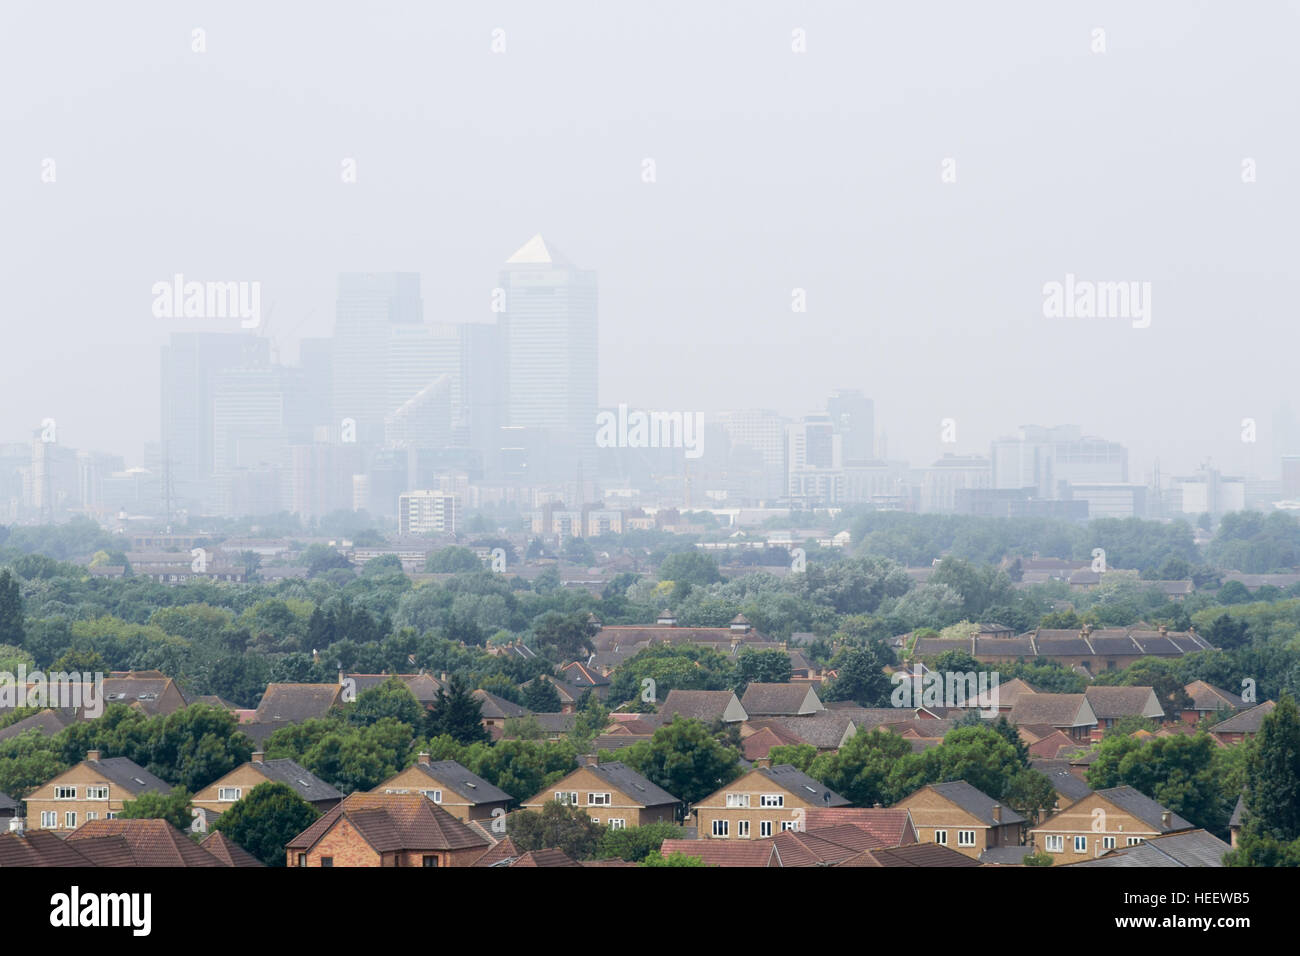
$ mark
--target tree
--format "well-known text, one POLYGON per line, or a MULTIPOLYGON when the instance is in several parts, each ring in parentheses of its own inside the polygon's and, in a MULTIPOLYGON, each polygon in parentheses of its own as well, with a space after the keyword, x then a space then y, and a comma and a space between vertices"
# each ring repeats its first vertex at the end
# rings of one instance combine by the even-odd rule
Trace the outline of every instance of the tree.
POLYGON ((574 860, 585 860, 594 857, 604 830, 601 825, 593 822, 587 812, 580 807, 563 804, 557 801, 547 801, 540 811, 521 810, 509 815, 507 827, 510 838, 522 852, 558 848, 574 860))
POLYGON ((688 804, 697 802, 741 775, 738 750, 717 740, 701 721, 675 716, 672 722, 657 729, 650 741, 643 741, 615 752, 614 759, 620 760, 678 799, 688 804))
POLYGON ((913 757, 910 744, 902 737, 889 731, 878 728, 870 731, 858 731, 840 750, 820 755, 812 761, 807 773, 857 806, 872 806, 876 803, 890 804, 894 802, 888 779, 896 765, 913 757))
POLYGON ((352 569, 352 564, 348 559, 332 547, 322 544, 312 544, 303 550, 299 558, 299 564, 308 568, 309 577, 315 577, 329 571, 337 569, 352 569))
POLYGON ((536 643, 544 647, 552 648, 557 655, 567 661, 588 657, 592 648, 591 641, 598 628, 588 620, 588 612, 578 611, 566 614, 558 611, 548 611, 533 623, 533 632, 536 643))
POLYGON ((8 568, 0 572, 0 643, 15 646, 22 646, 25 641, 23 602, 18 582, 8 568))
POLYGON ((1288 694, 1283 694, 1274 710, 1263 721, 1247 763, 1246 813, 1259 834, 1275 841, 1288 842, 1300 839, 1300 717, 1295 700, 1288 694))
POLYGON ((380 685, 362 692, 346 710, 346 719, 352 724, 358 726, 368 726, 386 717, 391 717, 415 729, 422 727, 425 717, 425 711, 407 685, 398 677, 391 677, 380 685))
POLYGON ((706 586, 722 580, 716 561, 710 556, 701 551, 691 550, 668 555, 659 565, 659 581, 671 581, 677 584, 685 583, 694 586, 706 586))
POLYGON ((597 855, 602 858, 615 858, 635 862, 640 862, 653 852, 657 852, 665 839, 676 839, 685 837, 685 829, 676 824, 665 822, 655 822, 640 826, 620 828, 607 827, 600 839, 597 855))
POLYGON ((843 648, 831 662, 831 667, 837 670, 837 675, 825 690, 824 699, 831 701, 853 701, 863 707, 880 707, 889 705, 892 684, 882 668, 894 664, 894 654, 882 641, 869 641, 864 646, 843 648))
POLYGON ((653 851, 639 864, 644 867, 702 867, 707 866, 701 857, 688 855, 679 851, 675 851, 666 857, 662 856, 658 851, 653 851))
POLYGON ((561 710, 562 704, 560 697, 553 683, 544 677, 539 676, 526 684, 523 688, 523 706, 535 713, 556 713, 561 710))
POLYGON ((431 553, 426 561, 426 571, 432 573, 462 573, 479 571, 483 570, 483 565, 475 552, 467 548, 459 546, 452 546, 431 553))
POLYGON ((787 683, 791 680, 792 670, 789 653, 779 650, 770 650, 756 651, 749 648, 738 653, 736 662, 737 678, 737 693, 743 693, 743 687, 751 683, 787 683))
POLYGON ((440 688, 432 708, 428 712, 426 726, 430 736, 447 735, 463 744, 488 740, 488 734, 482 724, 481 705, 472 695, 460 676, 453 675, 447 686, 440 688))
POLYGON ((188 831, 192 821, 190 806, 191 794, 182 787, 177 787, 167 794, 152 792, 142 793, 137 799, 125 801, 118 817, 130 819, 164 819, 179 830, 188 831))
POLYGON ((234 842, 268 866, 286 866, 285 845, 311 825, 319 815, 315 808, 304 800, 287 785, 279 782, 265 782, 257 786, 222 813, 213 825, 213 830, 223 832, 234 842))

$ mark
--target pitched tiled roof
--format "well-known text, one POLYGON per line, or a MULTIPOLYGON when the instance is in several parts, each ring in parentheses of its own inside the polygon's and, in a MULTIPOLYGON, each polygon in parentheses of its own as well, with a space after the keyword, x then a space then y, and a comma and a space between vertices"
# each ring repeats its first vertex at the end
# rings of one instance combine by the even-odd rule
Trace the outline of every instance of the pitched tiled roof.
POLYGON ((341 699, 341 687, 337 684, 306 684, 272 683, 266 689, 256 711, 256 723, 300 723, 308 719, 325 717, 341 699))
POLYGON ((190 840, 188 836, 163 819, 131 819, 118 818, 87 821, 66 837, 74 848, 78 841, 106 837, 121 836, 130 848, 138 867, 218 867, 223 865, 220 860, 190 840))
MULTIPOLYGON (((824 750, 838 748, 845 739, 850 729, 856 729, 856 723, 848 713, 841 711, 832 711, 828 710, 806 715, 772 718, 783 727, 804 741, 824 750)), ((756 726, 756 722, 751 721, 751 726, 756 726)))
POLYGON ((1156 801, 1130 786, 1122 786, 1113 788, 1097 790, 1096 793, 1118 808, 1137 818, 1161 833, 1167 833, 1193 829, 1193 824, 1164 807, 1156 801), (1162 823, 1162 814, 1170 812, 1170 821, 1168 827, 1162 823))
POLYGON ((674 689, 669 692, 659 710, 660 714, 670 719, 674 714, 708 723, 722 719, 723 715, 735 696, 731 691, 685 690, 674 689))
POLYGON ((1099 867, 1223 867, 1222 857, 1231 849, 1229 844, 1201 829, 1197 829, 1150 838, 1133 847, 1117 848, 1098 858, 1074 864, 1074 866, 1099 867))
POLYGON ((659 852, 666 857, 674 853, 681 853, 693 857, 700 857, 706 866, 727 867, 766 867, 778 865, 773 844, 770 840, 745 841, 735 840, 710 840, 668 839, 663 842, 659 852))
POLYGON ((762 728, 757 732, 746 737, 741 744, 742 754, 746 760, 755 761, 767 758, 773 747, 788 745, 795 745, 803 743, 797 736, 780 727, 767 726, 762 728))
POLYGON ((496 719, 506 719, 524 716, 529 712, 523 707, 504 698, 481 689, 473 691, 472 695, 480 704, 480 713, 483 718, 496 719))
POLYGON ((0 811, 16 811, 19 807, 18 802, 8 795, 0 791, 0 811))
POLYGON ((1234 715, 1216 724, 1209 728, 1211 733, 1257 733, 1260 728, 1265 717, 1272 712, 1276 705, 1276 701, 1268 700, 1247 710, 1234 715))
POLYGON ((812 706, 813 710, 821 710, 809 685, 805 683, 750 683, 747 688, 740 702, 746 713, 752 716, 790 716, 799 714, 811 692, 813 700, 812 706))
POLYGON ((221 831, 213 831, 199 843, 201 847, 221 861, 228 867, 264 867, 263 863, 227 837, 221 831))
POLYGON ((943 783, 929 784, 930 789, 975 817, 987 825, 993 826, 1025 822, 1025 818, 1011 809, 964 781, 952 781, 943 783), (1000 807, 1001 821, 994 820, 993 809, 996 805, 1000 807))
POLYGON ((122 835, 90 837, 76 841, 75 850, 90 861, 90 865, 98 867, 135 867, 139 865, 130 845, 122 835))
POLYGON ((93 861, 69 845, 51 830, 33 830, 23 834, 12 832, 0 834, 0 867, 83 867, 95 865, 93 861))
POLYGON ((486 867, 507 865, 512 860, 523 855, 510 836, 506 836, 490 848, 481 856, 476 859, 472 865, 476 867, 486 867))
POLYGON ((792 794, 796 794, 804 801, 816 807, 836 807, 847 806, 851 802, 788 763, 759 769, 758 773, 792 794))
POLYGON ((261 763, 252 762, 249 766, 270 781, 284 783, 292 789, 303 799, 309 802, 317 802, 334 799, 341 799, 344 795, 328 783, 316 777, 292 760, 287 758, 265 760, 261 763))
POLYGON ((832 842, 814 834, 792 830, 782 832, 771 838, 780 867, 801 867, 835 865, 861 852, 861 849, 854 849, 832 842))
POLYGON ((980 866, 979 861, 948 847, 930 843, 918 843, 905 846, 864 851, 838 864, 838 866, 885 867, 967 867, 980 866))
POLYGON ((867 808, 841 807, 831 808, 820 807, 805 809, 804 822, 810 833, 829 828, 838 829, 850 825, 866 831, 883 846, 896 846, 917 842, 917 835, 908 810, 901 808, 867 808))
POLYGON ((1239 795, 1238 799, 1235 804, 1229 823, 1229 827, 1239 827, 1243 825, 1245 812, 1244 795, 1239 795))
POLYGON ((172 786, 126 757, 100 758, 98 761, 86 760, 82 764, 96 770, 114 784, 136 797, 145 792, 170 793, 172 786))
POLYGON ((75 714, 69 710, 48 708, 16 722, 0 730, 0 742, 20 735, 30 730, 36 730, 43 736, 53 736, 75 721, 75 714))
POLYGON ((1087 783, 1069 771, 1069 762, 1057 759, 1032 759, 1030 767, 1046 776, 1055 791, 1073 802, 1077 802, 1093 792, 1087 783))
POLYGON ((1185 685, 1184 690, 1193 701, 1193 710, 1213 712, 1222 709, 1237 710, 1244 706, 1244 701, 1238 695, 1220 689, 1203 680, 1197 680, 1185 685))
POLYGON ((1094 686, 1086 688, 1085 696, 1097 717, 1101 719, 1119 719, 1124 717, 1144 715, 1153 695, 1153 688, 1146 686, 1094 686))
POLYGON ((583 769, 595 774, 623 794, 645 807, 660 806, 679 803, 679 799, 651 782, 645 777, 619 761, 612 761, 603 763, 589 765, 583 769))
POLYGON ((508 864, 511 867, 577 867, 582 866, 558 848, 553 848, 526 852, 508 864))
POLYGON ((381 853, 399 850, 454 850, 488 846, 490 842, 421 794, 390 794, 357 792, 349 795, 286 845, 287 849, 306 850, 313 846, 341 817, 345 818, 376 851, 381 853))
POLYGON ((412 768, 423 773, 433 781, 440 783, 471 803, 476 804, 507 802, 513 799, 509 794, 476 775, 454 760, 441 760, 424 764, 416 763, 412 768))
POLYGON ((1089 706, 1085 694, 1034 694, 1019 696, 1008 715, 1010 723, 1048 724, 1059 727, 1089 726, 1089 706))

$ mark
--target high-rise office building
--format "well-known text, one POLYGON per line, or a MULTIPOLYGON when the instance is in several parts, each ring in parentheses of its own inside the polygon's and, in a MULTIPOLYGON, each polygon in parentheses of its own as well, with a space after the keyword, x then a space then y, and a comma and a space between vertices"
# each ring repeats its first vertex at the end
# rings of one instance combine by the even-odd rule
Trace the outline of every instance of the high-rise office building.
POLYGON ((864 462, 874 459, 874 405, 871 399, 864 396, 860 390, 841 389, 836 391, 827 402, 827 412, 831 417, 835 431, 841 438, 841 450, 844 462, 864 462))
POLYGON ((595 271, 578 269, 537 235, 507 259, 499 280, 505 298, 502 323, 506 360, 506 427, 543 430, 548 437, 549 474, 538 479, 570 481, 581 466, 588 481, 594 475, 598 366, 597 284, 595 271))
POLYGON ((1019 436, 997 439, 992 444, 993 488, 998 489, 1032 488, 1038 498, 1053 499, 1064 497, 1062 484, 1128 483, 1128 452, 1121 444, 1083 435, 1079 426, 1065 425, 1051 428, 1039 426, 1022 426, 1019 436))
POLYGON ((161 353, 161 387, 162 493, 174 508, 195 508, 211 497, 212 489, 210 480, 214 469, 214 433, 213 412, 215 381, 221 372, 232 369, 267 368, 270 362, 270 346, 267 338, 245 333, 174 333, 161 353))
MULTIPOLYGON (((420 276, 416 273, 346 273, 340 275, 332 356, 333 414, 341 420, 349 419, 355 422, 357 443, 374 446, 382 442, 384 418, 394 405, 389 376, 395 371, 402 375, 404 385, 407 371, 400 345, 394 353, 394 340, 410 330, 417 340, 422 321, 422 301, 420 295, 420 276)), ((416 392, 427 381, 415 387, 416 392)))

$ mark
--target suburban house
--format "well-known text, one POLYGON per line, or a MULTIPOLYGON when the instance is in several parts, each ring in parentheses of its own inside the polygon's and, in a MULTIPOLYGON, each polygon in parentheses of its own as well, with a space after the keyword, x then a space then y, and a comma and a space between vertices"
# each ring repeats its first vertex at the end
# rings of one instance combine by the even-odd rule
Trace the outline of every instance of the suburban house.
POLYGON ((695 804, 691 809, 701 839, 766 839, 784 830, 803 829, 808 809, 847 806, 850 802, 789 764, 754 769, 695 804))
POLYGON ((921 841, 950 847, 977 860, 985 850, 1022 844, 1026 821, 1023 817, 963 780, 927 785, 897 803, 896 807, 908 810, 921 841))
POLYGON ((1056 795, 1055 807, 1047 808, 1055 812, 1065 809, 1093 792, 1081 773, 1072 772, 1069 761, 1061 759, 1031 759, 1031 768, 1046 776, 1056 795))
POLYGON ((1123 786, 1094 791, 1030 830, 1031 841, 1038 850, 1053 855, 1056 863, 1072 863, 1095 858, 1111 850, 1137 845, 1145 840, 1171 833, 1195 829, 1192 824, 1132 787, 1123 786))
POLYGON ((433 707, 444 684, 427 673, 421 672, 410 674, 351 674, 339 671, 339 685, 345 689, 344 700, 352 700, 364 692, 378 687, 394 678, 405 684, 415 698, 426 710, 433 707))
POLYGON ((30 730, 36 730, 43 737, 53 736, 75 721, 76 715, 73 709, 61 709, 46 708, 36 713, 16 722, 0 730, 0 742, 18 736, 30 730))
POLYGON ((522 804, 523 808, 536 811, 551 801, 583 808, 594 822, 617 828, 635 827, 654 822, 675 822, 680 800, 657 786, 640 774, 618 761, 612 761, 580 767, 522 804))
POLYGON ((114 849, 124 842, 133 861, 130 865, 145 867, 221 867, 227 864, 191 840, 187 835, 163 819, 91 819, 66 837, 68 844, 82 853, 94 857, 102 844, 108 844, 114 849))
POLYGON ((149 716, 168 715, 187 706, 188 701, 174 680, 157 670, 143 671, 113 672, 103 679, 104 706, 115 703, 125 704, 140 710, 149 716))
POLYGON ((326 717, 333 709, 343 706, 345 688, 340 684, 272 683, 267 686, 255 712, 253 722, 240 725, 240 729, 260 746, 270 734, 281 727, 301 723, 309 719, 326 717))
POLYGON ((812 686, 806 683, 750 683, 740 703, 745 713, 750 717, 768 717, 806 715, 826 710, 812 686))
POLYGON ((343 794, 331 785, 315 776, 292 760, 287 758, 267 760, 262 752, 255 752, 248 763, 241 765, 199 791, 192 799, 191 805, 205 811, 212 817, 219 815, 262 783, 276 782, 286 784, 300 797, 322 813, 326 812, 342 799, 343 794))
MULTIPOLYGON (((0 821, 7 821, 15 818, 19 816, 20 807, 17 801, 5 793, 0 792, 0 821)), ((0 825, 0 829, 4 828, 0 825)))
POLYGON ((523 707, 497 695, 478 688, 471 695, 480 705, 481 721, 484 727, 490 731, 494 728, 503 728, 506 720, 526 716, 529 712, 523 707))
POLYGON ((1236 714, 1210 727, 1209 733, 1225 744, 1239 743, 1258 733, 1264 719, 1275 709, 1276 701, 1268 700, 1249 709, 1236 714))
POLYGON ((1203 719, 1213 719, 1220 715, 1225 718, 1230 714, 1247 706, 1240 696, 1213 686, 1201 679, 1185 685, 1184 691, 1192 700, 1192 707, 1182 711, 1181 718, 1184 722, 1194 725, 1203 719))
POLYGON ((83 822, 114 818, 122 809, 124 803, 148 792, 168 794, 173 787, 125 757, 102 758, 99 750, 89 750, 85 760, 37 788, 24 800, 27 808, 26 817, 30 824, 45 829, 74 830, 83 822))
POLYGON ((666 724, 676 716, 699 720, 710 725, 717 722, 731 723, 742 722, 748 719, 748 714, 732 691, 685 690, 672 689, 667 695, 657 711, 666 724))
POLYGON ((468 867, 491 846, 489 840, 422 795, 355 792, 348 796, 286 845, 286 864, 291 867, 468 867))
POLYGON ((1102 856, 1069 865, 1084 867, 1223 867, 1222 857, 1233 847, 1202 829, 1194 829, 1150 838, 1136 845, 1119 847, 1105 852, 1102 856))
POLYGON ((1159 721, 1166 715, 1152 687, 1134 686, 1088 686, 1084 695, 1098 722, 1097 732, 1106 730, 1125 717, 1141 717, 1159 721))
POLYGON ((1098 720, 1085 694, 1059 694, 1039 693, 1019 696, 1007 716, 1011 724, 1047 725, 1061 731, 1073 740, 1083 742, 1089 741, 1093 729, 1097 727, 1098 720))
POLYGON ((581 691, 591 690, 596 698, 603 701, 607 698, 611 682, 608 676, 601 674, 595 667, 575 660, 560 669, 565 682, 581 691))
POLYGON ((512 799, 510 795, 477 776, 454 760, 432 761, 428 752, 417 755, 417 762, 377 786, 372 792, 397 793, 419 792, 460 820, 467 822, 471 820, 488 821, 507 812, 512 799))

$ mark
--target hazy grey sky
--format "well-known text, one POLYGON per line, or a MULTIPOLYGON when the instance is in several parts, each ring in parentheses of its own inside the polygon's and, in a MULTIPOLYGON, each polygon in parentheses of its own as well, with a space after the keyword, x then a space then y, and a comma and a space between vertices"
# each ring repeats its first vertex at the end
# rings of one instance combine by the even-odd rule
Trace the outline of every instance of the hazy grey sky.
POLYGON ((831 387, 860 387, 873 397, 893 456, 924 464, 941 453, 939 419, 957 419, 959 452, 988 453, 988 440, 1026 423, 1070 423, 1130 446, 1134 480, 1158 457, 1167 475, 1210 455, 1225 468, 1272 471, 1271 419, 1295 391, 1300 58, 1300 9, 1295 2, 991 3, 744 2, 304 3, 4 3, 0 8, 0 282, 3 329, 0 440, 24 439, 43 417, 56 417, 62 443, 138 454, 158 433, 158 348, 171 330, 215 327, 151 315, 151 285, 178 272, 197 280, 258 280, 286 359, 300 336, 330 333, 338 271, 420 271, 427 321, 487 321, 500 263, 535 232, 600 278, 601 403, 698 410, 758 406, 794 413, 821 406, 831 387), (1122 319, 1045 319, 1041 286, 1065 277, 1153 283, 1149 329, 1122 319), (1258 445, 1240 442, 1242 418, 1259 421, 1258 445), (343 158, 356 158, 358 182, 341 183, 343 158), (807 313, 791 312, 791 289, 806 289, 807 313), (940 182, 944 158, 956 159, 956 182, 940 182), (807 53, 792 53, 793 29, 806 30, 807 53), (1256 161, 1257 182, 1242 183, 1244 158, 1256 161), (192 52, 192 29, 205 30, 206 53, 192 52), (1094 28, 1105 29, 1106 53, 1092 53, 1094 28), (55 159, 56 182, 40 181, 44 159, 55 159), (657 182, 642 182, 643 159, 655 160, 657 182), (504 30, 505 53, 491 52, 495 30, 504 30))

